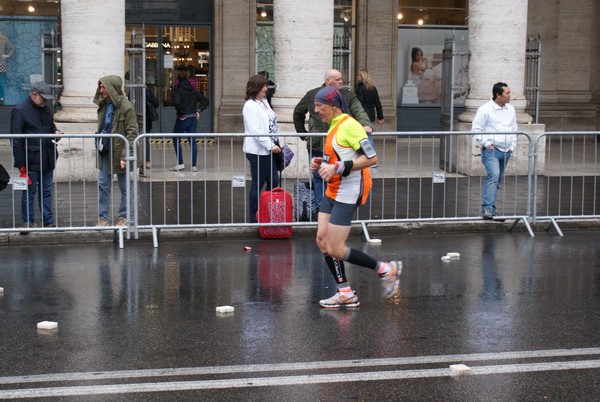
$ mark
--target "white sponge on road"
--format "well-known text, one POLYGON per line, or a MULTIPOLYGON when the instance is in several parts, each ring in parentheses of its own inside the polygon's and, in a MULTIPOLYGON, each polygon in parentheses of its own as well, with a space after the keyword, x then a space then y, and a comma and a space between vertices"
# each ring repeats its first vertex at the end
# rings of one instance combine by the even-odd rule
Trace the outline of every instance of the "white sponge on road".
POLYGON ((448 366, 452 375, 456 375, 465 374, 471 371, 471 368, 463 364, 456 364, 448 366))
POLYGON ((38 323, 37 326, 38 329, 44 329, 48 330, 51 329, 55 329, 59 326, 57 322, 45 321, 38 323))

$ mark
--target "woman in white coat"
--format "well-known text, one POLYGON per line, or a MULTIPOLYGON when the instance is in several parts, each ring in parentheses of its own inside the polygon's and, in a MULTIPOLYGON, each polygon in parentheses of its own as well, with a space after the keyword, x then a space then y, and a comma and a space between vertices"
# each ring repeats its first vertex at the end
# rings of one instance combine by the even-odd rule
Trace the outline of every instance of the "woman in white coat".
POLYGON ((281 152, 281 148, 276 144, 277 118, 275 113, 270 106, 266 98, 268 83, 265 77, 261 75, 254 75, 248 80, 246 88, 246 100, 243 110, 243 117, 246 137, 244 139, 243 150, 250 164, 251 177, 252 179, 249 196, 249 219, 250 223, 256 223, 260 192, 266 183, 266 190, 270 190, 279 185, 277 166, 273 154, 281 152))

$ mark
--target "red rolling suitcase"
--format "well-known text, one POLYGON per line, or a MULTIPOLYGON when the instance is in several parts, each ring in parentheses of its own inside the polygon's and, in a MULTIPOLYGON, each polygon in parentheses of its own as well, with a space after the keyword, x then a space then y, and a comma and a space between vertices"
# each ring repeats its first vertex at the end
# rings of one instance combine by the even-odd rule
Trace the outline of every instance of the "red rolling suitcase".
MULTIPOLYGON (((292 198, 290 194, 280 187, 276 187, 269 191, 265 191, 260 195, 258 215, 257 219, 259 223, 277 223, 292 222, 293 218, 293 209, 292 198)), ((260 226, 259 231, 260 237, 265 238, 290 238, 292 235, 292 226, 260 226)))

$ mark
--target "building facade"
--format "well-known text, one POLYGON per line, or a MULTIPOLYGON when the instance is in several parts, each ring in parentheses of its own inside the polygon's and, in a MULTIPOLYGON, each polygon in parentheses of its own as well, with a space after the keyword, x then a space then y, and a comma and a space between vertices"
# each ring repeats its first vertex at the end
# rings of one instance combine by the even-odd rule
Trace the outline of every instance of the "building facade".
MULTIPOLYGON (((242 132, 243 128, 241 113, 246 83, 249 76, 266 69, 277 83, 274 104, 284 128, 291 131, 291 109, 306 91, 322 84, 324 71, 333 66, 342 69, 350 86, 354 86, 356 70, 369 69, 379 92, 387 121, 378 131, 395 131, 420 120, 418 116, 434 116, 440 112, 434 95, 424 95, 416 105, 403 102, 402 91, 409 78, 410 49, 421 46, 435 58, 444 36, 450 31, 469 45, 468 87, 461 119, 468 123, 470 113, 490 97, 492 83, 506 81, 513 89, 515 106, 524 113, 525 106, 523 68, 527 36, 540 36, 542 45, 540 68, 539 121, 548 130, 598 130, 600 109, 600 34, 595 19, 600 16, 600 4, 592 0, 568 0, 557 2, 538 0, 509 0, 501 4, 481 6, 479 1, 341 0, 274 0, 261 2, 241 0, 106 0, 98 3, 79 0, 19 2, 3 2, 0 20, 0 129, 7 132, 10 110, 27 95, 29 83, 42 77, 60 89, 61 97, 56 118, 67 132, 94 132, 95 107, 91 102, 100 75, 115 74, 125 77, 128 70, 127 49, 132 33, 144 32, 146 48, 145 81, 160 100, 161 119, 154 132, 171 132, 174 115, 170 95, 176 72, 187 70, 196 86, 209 97, 212 106, 202 117, 201 130, 207 132, 242 132), (426 18, 421 25, 409 18, 426 18), (24 8, 31 4, 36 11, 24 8)), ((430 61, 431 74, 435 73, 434 59, 430 61)), ((434 81, 428 91, 437 91, 434 81)))

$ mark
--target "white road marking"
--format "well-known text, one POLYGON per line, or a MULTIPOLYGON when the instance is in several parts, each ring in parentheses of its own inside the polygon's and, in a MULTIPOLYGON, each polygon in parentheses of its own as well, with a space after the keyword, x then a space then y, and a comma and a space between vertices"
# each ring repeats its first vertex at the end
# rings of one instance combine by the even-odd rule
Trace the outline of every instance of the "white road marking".
MULTIPOLYGON (((376 359, 312 362, 233 366, 217 366, 209 367, 98 372, 38 375, 0 378, 2 384, 13 384, 29 382, 44 382, 159 377, 170 377, 188 375, 220 374, 307 370, 339 368, 362 368, 399 365, 516 359, 543 358, 553 358, 596 355, 600 355, 600 348, 589 348, 493 353, 376 359)), ((8 399, 42 397, 55 397, 81 395, 122 394, 144 392, 187 391, 212 389, 261 387, 343 382, 378 381, 418 378, 442 377, 452 375, 447 367, 428 369, 354 372, 350 373, 257 377, 219 380, 181 381, 160 382, 36 388, 8 390, 0 390, 0 398, 8 399)), ((600 369, 600 360, 580 360, 481 366, 473 366, 469 375, 478 375, 588 369, 600 369)))
POLYGON ((9 384, 43 382, 97 380, 134 378, 161 377, 170 377, 190 375, 201 375, 284 371, 364 367, 406 365, 440 363, 455 363, 492 360, 543 358, 574 356, 600 355, 600 348, 580 348, 578 349, 561 349, 489 353, 446 355, 422 356, 391 358, 343 360, 268 364, 218 366, 132 370, 87 372, 0 377, 0 384, 9 384))

